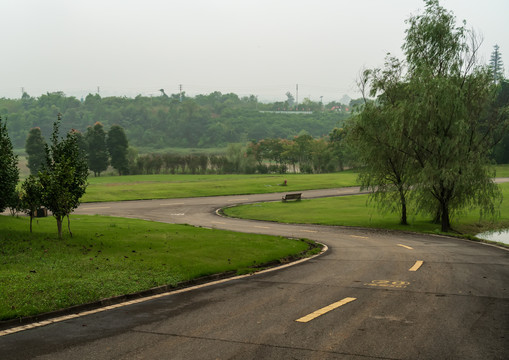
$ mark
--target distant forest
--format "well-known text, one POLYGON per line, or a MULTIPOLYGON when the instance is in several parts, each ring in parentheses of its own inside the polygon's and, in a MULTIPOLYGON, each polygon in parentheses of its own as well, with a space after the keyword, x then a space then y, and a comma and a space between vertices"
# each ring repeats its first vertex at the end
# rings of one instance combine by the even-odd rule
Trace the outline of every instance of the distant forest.
POLYGON ((131 146, 158 149, 172 147, 189 148, 224 147, 230 143, 243 143, 271 138, 289 139, 304 133, 317 137, 328 136, 334 127, 339 127, 349 115, 349 107, 336 102, 324 104, 307 99, 296 105, 291 95, 286 102, 260 103, 255 96, 241 97, 233 93, 223 94, 219 92, 191 97, 185 95, 175 94, 168 96, 161 90, 161 96, 152 97, 138 96, 134 98, 120 97, 102 97, 97 94, 90 94, 83 99, 67 96, 61 92, 48 93, 36 98, 24 93, 21 99, 12 99, 0 98, 0 116, 6 120, 10 138, 15 148, 23 148, 30 128, 39 127, 44 137, 48 138, 58 113, 62 114, 62 133, 75 129, 84 133, 88 127, 99 121, 106 127, 116 124, 124 128, 131 146))

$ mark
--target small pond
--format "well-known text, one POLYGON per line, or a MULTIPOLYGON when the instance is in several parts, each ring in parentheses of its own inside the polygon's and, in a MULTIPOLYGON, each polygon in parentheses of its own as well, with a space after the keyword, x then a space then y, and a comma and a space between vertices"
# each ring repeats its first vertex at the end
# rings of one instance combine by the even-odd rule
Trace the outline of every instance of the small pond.
POLYGON ((506 230, 501 230, 491 231, 482 233, 475 235, 479 238, 492 241, 502 242, 506 244, 509 244, 509 229, 504 229, 506 230))

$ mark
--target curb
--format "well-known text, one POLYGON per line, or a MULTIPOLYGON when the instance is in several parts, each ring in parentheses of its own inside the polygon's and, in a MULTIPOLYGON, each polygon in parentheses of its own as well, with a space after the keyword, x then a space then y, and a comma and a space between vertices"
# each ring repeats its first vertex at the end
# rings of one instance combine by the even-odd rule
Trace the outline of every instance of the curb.
MULTIPOLYGON (((127 294, 99 300, 94 302, 78 305, 63 309, 32 316, 20 318, 4 321, 0 321, 0 337, 26 330, 44 326, 55 323, 122 307, 144 302, 158 298, 173 295, 206 287, 270 272, 282 269, 302 263, 320 256, 329 250, 325 244, 315 242, 323 247, 319 253, 309 257, 299 259, 291 262, 252 273, 243 275, 235 275, 237 271, 232 271, 198 278, 180 283, 176 286, 166 285, 161 286, 135 293, 127 294)), ((265 265, 269 266, 274 263, 265 265)))

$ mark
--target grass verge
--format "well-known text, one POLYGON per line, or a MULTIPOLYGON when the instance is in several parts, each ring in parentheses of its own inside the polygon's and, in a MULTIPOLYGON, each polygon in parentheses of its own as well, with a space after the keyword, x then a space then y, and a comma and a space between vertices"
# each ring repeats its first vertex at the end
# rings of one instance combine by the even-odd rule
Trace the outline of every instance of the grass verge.
POLYGON ((264 264, 296 257, 304 257, 311 247, 309 242, 278 237, 204 229, 183 225, 177 225, 121 218, 77 215, 70 218, 74 237, 57 240, 55 220, 51 217, 39 219, 34 226, 34 233, 28 233, 29 226, 27 217, 0 216, 0 320, 29 316, 95 301, 105 298, 137 292, 163 285, 176 286, 182 282, 208 275, 226 272, 248 273, 264 264))
MULTIPOLYGON (((349 226, 390 229, 427 233, 440 233, 440 225, 432 223, 428 217, 409 213, 409 225, 400 225, 398 215, 380 212, 373 203, 369 203, 367 195, 350 196, 304 200, 297 202, 272 202, 251 204, 232 207, 223 210, 227 216, 288 223, 308 223, 326 225, 349 226)), ((478 210, 466 211, 453 218, 452 225, 456 231, 468 237, 472 237, 481 232, 497 229, 509 228, 509 183, 504 183, 499 185, 502 191, 504 199, 500 208, 500 217, 494 221, 480 219, 478 210)), ((458 233, 450 233, 449 235, 458 235, 458 233)))

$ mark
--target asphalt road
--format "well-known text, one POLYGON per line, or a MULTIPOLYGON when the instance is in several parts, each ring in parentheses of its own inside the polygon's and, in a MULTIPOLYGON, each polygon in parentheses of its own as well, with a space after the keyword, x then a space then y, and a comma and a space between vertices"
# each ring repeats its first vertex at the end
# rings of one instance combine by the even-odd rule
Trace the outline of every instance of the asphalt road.
MULTIPOLYGON (((265 194, 202 198, 83 204, 75 213, 113 215, 247 232, 310 238, 326 244, 330 249, 322 255, 294 266, 166 295, 149 300, 65 320, 0 337, 0 359, 322 359, 509 359, 509 251, 488 245, 444 237, 336 227, 281 224, 223 218, 214 214, 218 208, 238 203, 279 200, 280 194, 265 194)), ((303 192, 303 198, 339 195, 358 191, 353 188, 309 191, 303 192)))

